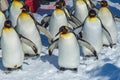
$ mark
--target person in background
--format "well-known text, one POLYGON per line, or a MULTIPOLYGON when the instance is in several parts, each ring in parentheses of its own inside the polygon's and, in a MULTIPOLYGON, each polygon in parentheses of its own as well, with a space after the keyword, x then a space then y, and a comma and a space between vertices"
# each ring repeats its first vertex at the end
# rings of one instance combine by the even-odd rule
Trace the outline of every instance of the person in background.
POLYGON ((49 2, 53 2, 58 0, 40 0, 42 5, 49 5, 49 2))
POLYGON ((40 6, 41 5, 49 5, 50 2, 58 1, 56 0, 24 0, 24 4, 28 6, 29 6, 31 12, 36 12, 37 10, 40 6))
POLYGON ((25 0, 24 3, 25 5, 29 6, 31 12, 36 12, 37 10, 40 6, 40 0, 25 0))

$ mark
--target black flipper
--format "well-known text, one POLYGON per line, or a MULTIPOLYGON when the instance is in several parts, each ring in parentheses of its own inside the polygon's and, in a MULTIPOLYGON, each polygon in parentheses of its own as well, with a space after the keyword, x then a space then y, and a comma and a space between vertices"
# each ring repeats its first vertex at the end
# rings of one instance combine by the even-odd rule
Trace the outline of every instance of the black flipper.
POLYGON ((78 28, 73 29, 74 34, 78 36, 79 36, 80 32, 82 32, 83 26, 83 24, 77 27, 78 28))
POLYGON ((51 56, 53 51, 58 45, 58 40, 60 39, 57 39, 53 41, 51 45, 50 45, 48 49, 49 53, 50 57, 51 56))
POLYGON ((51 15, 49 15, 45 16, 41 21, 41 24, 39 25, 46 27, 44 28, 48 27, 49 23, 49 22, 51 15))
POLYGON ((37 27, 39 31, 42 31, 48 38, 51 42, 53 41, 53 37, 47 29, 43 27, 39 24, 36 24, 37 27))
POLYGON ((36 54, 37 56, 38 54, 38 50, 36 46, 32 41, 21 35, 20 36, 21 41, 31 47, 36 54))
POLYGON ((98 57, 97 53, 95 49, 91 44, 86 41, 82 39, 78 39, 78 43, 82 46, 84 46, 90 50, 94 55, 96 58, 97 60, 98 58, 98 57))
POLYGON ((71 14, 74 15, 75 11, 75 8, 72 8, 72 10, 71 14))
POLYGON ((73 15, 71 15, 71 20, 78 26, 79 26, 83 23, 81 22, 80 21, 80 20, 73 15))
POLYGON ((66 15, 66 17, 70 18, 70 11, 65 7, 63 7, 63 9, 66 15))
POLYGON ((113 47, 113 43, 112 38, 110 34, 107 29, 103 26, 102 25, 103 30, 102 28, 104 34, 105 34, 106 37, 109 42, 111 49, 113 47))
POLYGON ((78 27, 73 21, 69 20, 68 19, 68 24, 72 25, 73 29, 74 28, 78 27))
POLYGON ((98 10, 100 10, 95 6, 91 0, 88 1, 90 2, 88 2, 85 0, 84 0, 87 5, 88 10, 90 11, 92 9, 96 11, 98 14, 98 10))

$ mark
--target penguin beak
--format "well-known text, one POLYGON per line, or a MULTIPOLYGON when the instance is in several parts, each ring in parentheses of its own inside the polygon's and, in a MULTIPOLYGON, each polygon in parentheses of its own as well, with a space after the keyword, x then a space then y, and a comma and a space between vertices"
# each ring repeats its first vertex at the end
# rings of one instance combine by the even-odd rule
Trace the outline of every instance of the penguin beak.
POLYGON ((59 35, 60 34, 62 34, 62 32, 58 32, 55 36, 55 37, 59 35))

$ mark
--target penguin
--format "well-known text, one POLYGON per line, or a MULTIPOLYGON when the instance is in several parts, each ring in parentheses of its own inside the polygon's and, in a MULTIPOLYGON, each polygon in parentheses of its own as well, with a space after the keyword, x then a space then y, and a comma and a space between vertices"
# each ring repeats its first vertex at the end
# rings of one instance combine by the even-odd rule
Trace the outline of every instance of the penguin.
MULTIPOLYGON (((100 53, 101 49, 102 51, 103 44, 103 40, 102 42, 103 37, 103 33, 104 33, 109 41, 109 43, 111 46, 109 47, 112 47, 112 42, 113 44, 112 39, 110 34, 102 24, 101 20, 98 18, 96 13, 95 10, 90 10, 88 16, 82 26, 81 33, 82 31, 82 39, 83 39, 90 43, 95 49, 97 53, 97 54, 100 53)), ((82 47, 83 51, 85 57, 88 57, 93 55, 92 52, 85 47, 82 47)), ((77 29, 73 31, 77 34, 75 31, 76 31, 80 30, 78 27, 78 30, 77 29)))
POLYGON ((22 10, 20 9, 23 7, 23 3, 19 0, 13 0, 11 4, 9 12, 9 17, 8 15, 9 19, 10 21, 11 19, 13 26, 14 28, 17 24, 17 19, 22 10))
MULTIPOLYGON (((115 21, 111 12, 108 8, 108 6, 107 8, 108 4, 106 0, 101 0, 103 1, 99 1, 99 2, 101 6, 100 10, 99 8, 98 16, 100 19, 103 25, 108 31, 110 33, 114 46, 117 42, 117 29, 115 21)), ((108 41, 104 35, 103 36, 103 44, 105 45, 109 45, 108 42, 108 41)))
POLYGON ((39 34, 39 32, 37 28, 34 20, 28 12, 29 11, 29 7, 28 6, 24 6, 20 9, 22 9, 22 11, 18 17, 17 22, 17 26, 15 28, 18 33, 24 36, 30 40, 37 46, 38 51, 37 55, 32 49, 32 48, 24 43, 22 43, 24 52, 27 56, 27 54, 34 55, 38 56, 41 52, 42 47, 41 38, 39 34))
MULTIPOLYGON (((4 28, 4 23, 6 20, 5 14, 1 11, 0 12, 0 42, 1 40, 1 35, 3 26, 4 28)), ((0 43, 0 47, 1 49, 1 45, 0 43)))
MULTIPOLYGON (((62 7, 61 3, 58 2, 55 4, 56 8, 53 12, 50 18, 49 25, 49 31, 53 37, 54 41, 57 37, 58 39, 58 36, 55 36, 57 32, 58 32, 60 27, 64 25, 68 25, 67 17, 66 16, 64 12, 65 11, 61 9, 62 7)), ((72 28, 72 27, 71 26, 71 28, 72 28)))
POLYGON ((6 20, 4 24, 4 26, 2 30, 1 37, 1 43, 0 41, 1 45, 2 53, 2 59, 3 65, 6 69, 7 67, 8 72, 7 73, 11 71, 11 70, 18 69, 22 69, 22 65, 24 60, 24 53, 22 45, 22 42, 30 46, 34 51, 35 52, 37 53, 37 49, 35 44, 31 41, 23 36, 17 33, 13 27, 12 28, 12 24, 10 20, 6 20))
POLYGON ((22 47, 21 42, 17 33, 12 26, 11 21, 7 20, 6 22, 5 20, 4 28, 2 30, 1 38, 1 42, 2 56, 2 60, 4 67, 6 67, 8 70, 16 68, 21 68, 21 67, 23 63, 24 57, 24 53, 22 47))
POLYGON ((88 9, 87 4, 83 1, 85 0, 76 0, 74 14, 74 16, 79 19, 79 20, 82 24, 88 15, 88 9))
MULTIPOLYGON (((22 11, 18 17, 17 22, 17 26, 15 28, 17 32, 33 42, 36 46, 38 51, 38 53, 35 53, 30 46, 29 46, 24 43, 23 44, 22 42, 23 48, 25 55, 32 55, 35 56, 33 55, 39 56, 41 52, 42 47, 41 38, 39 32, 40 31, 44 32, 46 36, 48 33, 48 37, 50 34, 47 30, 42 27, 37 23, 32 15, 32 14, 29 13, 29 7, 26 5, 24 5, 22 9, 22 11)), ((52 41, 52 36, 51 39, 52 41)))
MULTIPOLYGON (((96 49, 97 53, 101 53, 100 52, 102 49, 102 44, 103 46, 102 39, 102 25, 100 20, 99 19, 98 17, 97 19, 96 12, 94 10, 90 10, 89 13, 89 14, 84 23, 83 31, 82 36, 82 38, 90 43, 91 43, 92 46, 96 49)), ((83 47, 83 52, 85 56, 89 56, 92 55, 90 51, 91 50, 86 49, 88 48, 83 47)))
POLYGON ((84 40, 83 39, 79 39, 73 34, 75 33, 73 33, 71 28, 67 26, 62 26, 59 28, 59 32, 55 35, 58 36, 56 35, 60 35, 59 38, 58 38, 50 45, 48 49, 49 51, 49 55, 52 55, 52 53, 55 47, 56 48, 58 45, 58 52, 59 50, 58 59, 58 64, 60 68, 60 70, 70 69, 73 70, 77 71, 77 68, 80 62, 80 49, 79 44, 83 46, 85 46, 92 51, 96 58, 98 59, 98 56, 96 54, 95 48, 90 45, 92 44, 90 44, 84 40))

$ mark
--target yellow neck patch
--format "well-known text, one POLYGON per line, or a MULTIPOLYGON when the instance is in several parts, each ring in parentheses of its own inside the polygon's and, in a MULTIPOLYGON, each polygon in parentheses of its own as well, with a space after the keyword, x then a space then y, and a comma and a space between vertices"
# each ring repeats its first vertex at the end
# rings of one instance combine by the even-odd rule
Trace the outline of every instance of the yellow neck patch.
POLYGON ((104 11, 109 12, 109 9, 106 7, 102 7, 101 6, 100 11, 104 11))
POLYGON ((57 13, 63 13, 65 12, 61 9, 55 9, 54 12, 57 13))
POLYGON ((13 31, 13 28, 8 28, 4 27, 3 30, 4 31, 2 32, 13 31))
POLYGON ((22 12, 19 17, 22 18, 30 17, 30 15, 24 12, 22 12))
POLYGON ((91 17, 93 18, 89 17, 86 19, 89 21, 95 21, 99 19, 96 17, 91 17))
POLYGON ((60 37, 63 38, 67 38, 71 36, 72 35, 74 34, 70 32, 69 32, 65 34, 60 34, 60 37))
POLYGON ((77 2, 79 2, 80 3, 85 1, 82 0, 77 0, 77 2))

